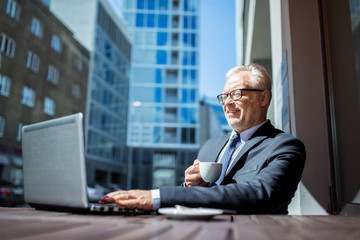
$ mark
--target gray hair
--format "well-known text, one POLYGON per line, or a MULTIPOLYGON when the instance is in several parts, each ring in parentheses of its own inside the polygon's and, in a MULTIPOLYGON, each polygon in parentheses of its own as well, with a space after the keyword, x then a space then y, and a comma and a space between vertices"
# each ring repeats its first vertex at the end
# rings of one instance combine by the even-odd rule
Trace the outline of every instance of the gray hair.
POLYGON ((248 71, 250 74, 250 79, 249 84, 252 86, 250 87, 259 88, 264 90, 268 90, 270 94, 270 98, 271 100, 272 92, 272 82, 265 68, 260 65, 256 64, 249 64, 251 65, 238 66, 234 67, 227 72, 225 76, 226 76, 226 79, 239 72, 244 71, 248 71))

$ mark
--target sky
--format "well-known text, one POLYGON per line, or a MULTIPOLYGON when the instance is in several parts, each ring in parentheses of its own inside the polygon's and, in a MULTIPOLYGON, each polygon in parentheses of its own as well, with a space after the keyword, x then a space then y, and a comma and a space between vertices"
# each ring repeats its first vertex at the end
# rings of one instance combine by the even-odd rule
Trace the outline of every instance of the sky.
POLYGON ((235 0, 200 0, 201 4, 200 9, 200 66, 200 80, 199 84, 200 88, 200 97, 216 98, 216 96, 222 92, 225 81, 225 75, 228 70, 236 65, 235 34, 235 0))

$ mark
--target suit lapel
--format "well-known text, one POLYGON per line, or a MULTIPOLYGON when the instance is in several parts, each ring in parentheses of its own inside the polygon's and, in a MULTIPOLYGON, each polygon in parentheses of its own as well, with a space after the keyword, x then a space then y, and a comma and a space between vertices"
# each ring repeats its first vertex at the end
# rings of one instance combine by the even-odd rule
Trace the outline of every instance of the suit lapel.
POLYGON ((236 157, 235 159, 229 167, 228 173, 229 172, 232 170, 232 169, 246 153, 249 151, 260 142, 266 138, 266 136, 259 136, 254 138, 253 138, 247 141, 236 157))

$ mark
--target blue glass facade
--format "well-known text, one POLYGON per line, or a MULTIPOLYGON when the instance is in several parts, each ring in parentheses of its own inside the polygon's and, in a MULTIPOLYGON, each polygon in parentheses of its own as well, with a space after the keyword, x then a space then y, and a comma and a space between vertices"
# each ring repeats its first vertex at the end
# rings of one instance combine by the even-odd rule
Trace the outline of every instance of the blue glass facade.
POLYGON ((127 39, 123 36, 119 29, 103 8, 101 4, 98 4, 97 26, 95 34, 95 45, 93 55, 92 79, 90 89, 89 114, 87 138, 87 156, 92 159, 100 159, 107 160, 111 162, 126 163, 125 159, 127 130, 128 97, 129 83, 130 55, 130 44, 127 39))
POLYGON ((107 187, 114 184, 122 188, 126 188, 127 174, 127 136, 128 104, 130 69, 131 47, 131 37, 125 26, 115 13, 107 0, 51 0, 50 9, 73 31, 74 35, 91 53, 91 62, 89 68, 89 76, 88 95, 85 121, 86 142, 87 178, 88 184, 93 187, 97 184, 107 187))
POLYGON ((128 188, 150 188, 160 185, 179 184, 182 180, 184 169, 194 161, 199 147, 199 113, 200 109, 198 85, 199 65, 199 0, 123 0, 123 17, 133 38, 130 78, 128 135, 127 143, 130 148, 132 166, 128 169, 132 176, 129 182, 128 188), (148 175, 151 169, 151 176, 148 175))
POLYGON ((198 45, 199 39, 199 15, 199 0, 124 0, 123 15, 130 31, 134 35, 132 50, 129 104, 129 118, 128 145, 132 147, 140 146, 157 147, 178 147, 187 144, 189 148, 198 148, 199 116, 198 73, 199 50, 198 45), (142 138, 145 129, 151 133, 152 137, 142 138), (169 135, 173 136, 169 143, 168 139, 169 135))

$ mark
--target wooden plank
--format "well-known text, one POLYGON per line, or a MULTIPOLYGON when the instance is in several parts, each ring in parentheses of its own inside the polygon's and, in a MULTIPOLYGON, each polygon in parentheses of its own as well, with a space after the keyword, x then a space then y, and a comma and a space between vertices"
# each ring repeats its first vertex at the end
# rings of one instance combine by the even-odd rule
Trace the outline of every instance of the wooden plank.
POLYGON ((45 233, 39 232, 37 236, 26 237, 23 239, 30 240, 36 240, 59 239, 85 239, 90 240, 109 239, 120 235, 126 232, 136 231, 139 227, 135 225, 123 225, 115 224, 99 223, 97 224, 91 224, 80 226, 74 227, 70 229, 66 229, 54 231, 49 233, 45 233))
MULTIPOLYGON (((52 222, 32 221, 20 221, 12 220, 13 225, 11 226, 1 227, 1 234, 0 235, 2 239, 26 238, 30 238, 34 236, 38 236, 40 234, 44 234, 56 231, 68 230, 72 228, 76 228, 87 224, 84 222, 74 223, 62 222, 58 222, 50 221, 52 222)), ((0 220, 0 225, 2 226, 4 220, 0 220)))
POLYGON ((190 239, 198 240, 205 239, 211 239, 222 240, 231 239, 233 233, 232 231, 232 227, 230 224, 226 223, 222 223, 208 222, 210 223, 205 223, 201 224, 201 227, 197 230, 197 234, 196 235, 195 233, 193 238, 187 238, 190 239))
POLYGON ((154 224, 152 223, 154 222, 150 222, 150 224, 147 224, 140 227, 134 231, 123 233, 121 233, 115 237, 109 239, 116 239, 137 240, 142 240, 154 238, 158 239, 161 235, 168 231, 172 228, 172 224, 170 223, 165 222, 165 223, 158 222, 154 224))

